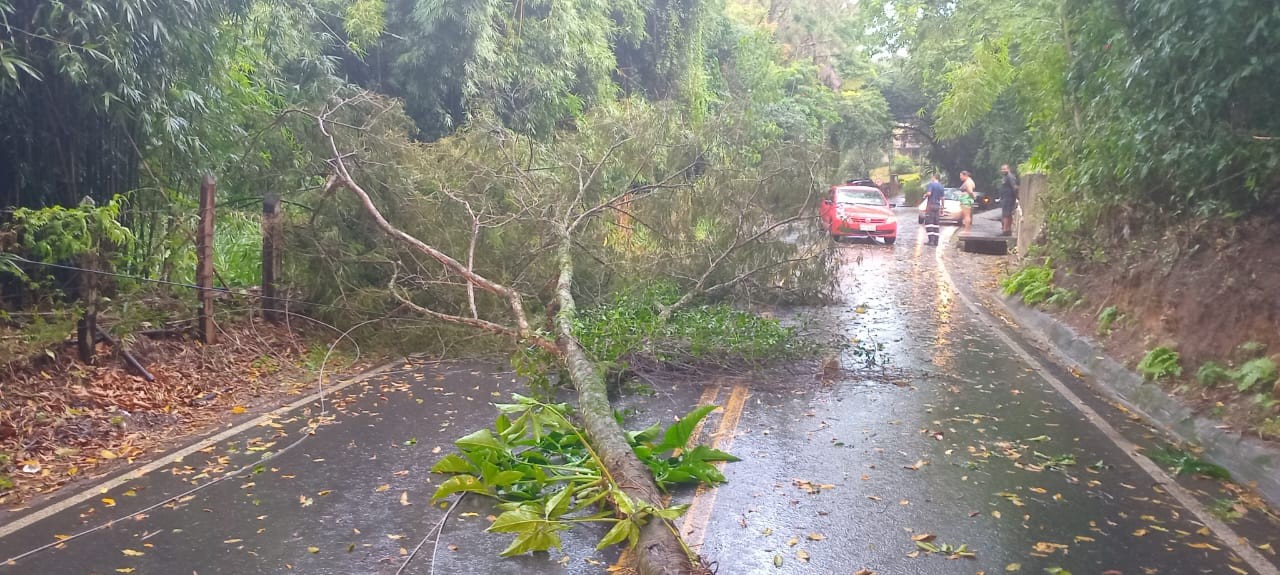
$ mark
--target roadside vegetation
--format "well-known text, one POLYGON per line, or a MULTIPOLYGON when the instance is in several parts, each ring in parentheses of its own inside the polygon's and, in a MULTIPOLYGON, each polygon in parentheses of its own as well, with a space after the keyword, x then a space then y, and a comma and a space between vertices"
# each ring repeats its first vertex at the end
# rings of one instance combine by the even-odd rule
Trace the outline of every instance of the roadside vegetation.
POLYGON ((200 374, 332 367, 335 359, 407 353, 508 355, 531 383, 572 387, 580 396, 573 412, 550 407, 597 456, 598 470, 621 486, 597 500, 630 519, 617 541, 646 541, 643 571, 681 573, 699 568, 667 527, 658 489, 670 477, 627 435, 610 410, 604 376, 748 369, 811 354, 810 346, 776 323, 739 311, 754 303, 819 301, 830 295, 835 262, 812 220, 818 191, 885 163, 892 119, 855 12, 839 2, 809 2, 783 7, 744 2, 513 3, 499 0, 452 6, 396 0, 126 2, 45 6, 0 0, 0 182, 0 207, 0 297, 8 372, 0 405, 0 501, 25 501, 42 476, 59 485, 80 472, 68 448, 108 466, 140 432, 132 422, 107 434, 120 410, 158 411, 181 403, 202 415, 152 425, 189 431, 200 417, 243 413, 240 379, 209 390, 200 374), (200 180, 207 174, 217 179, 214 255, 217 319, 224 341, 211 351, 191 342, 200 180), (120 348, 100 344, 89 363, 72 360, 74 325, 87 311, 154 372, 158 390, 145 407, 128 404, 141 376, 120 366, 120 348), (287 307, 279 324, 262 320, 264 200, 281 199, 278 289, 287 307), (107 380, 121 385, 92 404, 40 405, 38 386, 75 385, 99 391, 107 380), (27 441, 49 421, 74 422, 83 433, 48 432, 49 441, 27 441))
POLYGON ((964 168, 973 172, 979 188, 998 182, 997 166, 1008 162, 1021 174, 1042 173, 1049 184, 1037 199, 1042 217, 1026 267, 1003 281, 1003 290, 1030 305, 1049 306, 1085 331, 1097 333, 1115 354, 1150 378, 1179 391, 1197 408, 1225 417, 1230 424, 1268 438, 1275 435, 1280 382, 1268 368, 1278 357, 1261 353, 1239 358, 1234 348, 1251 340, 1280 350, 1280 301, 1273 296, 1280 260, 1273 248, 1280 234, 1280 148, 1276 145, 1280 119, 1272 112, 1280 102, 1280 17, 1271 1, 1255 0, 1230 4, 1189 0, 1113 2, 1090 0, 1063 3, 990 0, 934 5, 882 0, 867 8, 891 66, 881 79, 896 122, 923 142, 928 160, 951 175, 964 168))

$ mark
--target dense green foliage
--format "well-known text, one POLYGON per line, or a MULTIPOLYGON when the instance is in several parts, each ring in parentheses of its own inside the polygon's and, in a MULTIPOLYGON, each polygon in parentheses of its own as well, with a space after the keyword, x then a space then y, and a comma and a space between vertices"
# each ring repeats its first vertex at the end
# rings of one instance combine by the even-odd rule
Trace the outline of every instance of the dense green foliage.
POLYGON ((1072 305, 1078 302, 1078 297, 1074 292, 1054 285, 1053 281, 1055 273, 1050 261, 1042 265, 1030 265, 1023 268, 1001 281, 1002 292, 1007 296, 1019 295, 1026 305, 1036 305, 1040 304, 1066 306, 1072 305))
MULTIPOLYGON (((501 513, 487 531, 514 534, 515 538, 501 555, 509 556, 561 547, 560 533, 578 523, 599 522, 613 524, 597 548, 625 542, 634 545, 645 522, 657 519, 673 520, 683 513, 688 506, 663 507, 629 498, 609 472, 586 438, 584 430, 572 421, 573 409, 566 404, 549 404, 515 394, 513 403, 496 405, 500 413, 492 430, 481 429, 455 441, 460 453, 447 455, 433 466, 432 472, 451 475, 436 490, 432 499, 442 499, 458 493, 470 493, 496 499, 501 513)), ((635 455, 653 472, 657 484, 663 489, 678 484, 717 485, 725 479, 714 463, 738 461, 734 455, 702 445, 686 449, 698 424, 718 406, 708 405, 697 409, 664 429, 659 423, 640 431, 626 433, 635 455)))
POLYGON ((1148 351, 1136 366, 1137 371, 1147 380, 1158 380, 1181 376, 1183 370, 1180 361, 1180 354, 1176 351, 1167 347, 1161 346, 1148 351))
MULTIPOLYGON (((544 269, 547 231, 538 218, 568 198, 596 202, 630 188, 662 192, 592 224, 579 283, 587 302, 662 271, 696 278, 707 257, 781 220, 812 210, 813 193, 826 184, 880 163, 889 137, 888 107, 878 90, 857 76, 869 76, 868 55, 856 45, 849 31, 806 7, 770 23, 750 17, 762 8, 752 2, 575 0, 568 2, 358 0, 240 0, 236 2, 129 0, 69 4, 0 0, 0 195, 0 205, 38 209, 123 196, 118 222, 133 238, 118 253, 118 272, 187 283, 193 278, 196 188, 204 171, 218 177, 217 265, 219 280, 237 288, 258 282, 258 200, 272 191, 286 200, 285 280, 299 297, 322 305, 307 311, 344 323, 382 315, 392 305, 384 288, 399 264, 413 259, 385 244, 347 197, 321 193, 334 151, 313 116, 346 99, 333 114, 338 149, 360 154, 352 169, 397 224, 462 258, 475 236, 475 268, 531 294, 546 296, 551 271, 544 269), (588 196, 577 196, 571 166, 602 161, 588 196), (816 39, 830 45, 821 51, 795 49, 816 39)), ((768 286, 773 294, 807 298, 826 289, 829 261, 768 234, 732 255, 705 283, 712 287, 749 269, 761 270, 743 285, 768 286)), ((428 267, 404 273, 419 300, 453 312, 468 305, 447 274, 428 267)), ((20 244, 29 236, 18 219, 7 220, 20 244)))
POLYGON ((624 362, 631 356, 641 353, 661 362, 682 361, 717 360, 728 363, 761 364, 786 358, 802 356, 812 351, 794 333, 792 328, 783 327, 777 320, 767 319, 723 305, 697 307, 678 312, 668 321, 662 321, 659 316, 660 305, 672 305, 681 295, 672 284, 646 290, 638 295, 621 294, 608 303, 585 310, 576 319, 576 333, 584 347, 598 360, 611 363, 624 362))
POLYGON ((884 0, 870 18, 890 49, 905 48, 910 54, 899 63, 889 98, 899 119, 907 118, 936 140, 933 159, 951 171, 956 145, 978 155, 965 163, 979 169, 979 186, 990 165, 1028 160, 1025 167, 1051 173, 1049 239, 1065 256, 1089 253, 1097 229, 1120 232, 1151 220, 1265 212, 1274 208, 1280 183, 1280 150, 1276 138, 1280 88, 1280 9, 1271 1, 1127 0, 1120 2, 1101 0, 978 0, 947 4, 884 0))

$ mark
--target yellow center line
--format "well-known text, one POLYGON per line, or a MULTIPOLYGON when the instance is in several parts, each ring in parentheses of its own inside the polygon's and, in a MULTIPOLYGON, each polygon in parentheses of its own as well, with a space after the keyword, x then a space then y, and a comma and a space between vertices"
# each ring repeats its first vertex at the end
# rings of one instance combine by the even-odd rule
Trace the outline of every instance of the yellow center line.
MULTIPOLYGON (((716 500, 717 488, 709 488, 700 485, 686 514, 680 532, 689 548, 696 550, 703 544, 707 527, 710 521, 716 500)), ((711 448, 725 450, 730 449, 749 393, 745 386, 735 385, 724 408, 724 412, 718 429, 711 442, 711 448)), ((723 470, 726 462, 715 462, 716 469, 723 470)))
MULTIPOLYGON (((712 405, 717 400, 721 389, 721 385, 710 385, 704 389, 699 399, 697 406, 712 405)), ((705 418, 696 424, 684 448, 686 450, 696 446, 707 418, 705 418)), ((617 562, 608 571, 615 572, 619 569, 632 563, 632 549, 628 547, 621 553, 617 562)), ((666 506, 670 500, 670 495, 663 497, 662 505, 666 506)), ((673 451, 673 455, 678 455, 682 450, 678 448, 673 451)))

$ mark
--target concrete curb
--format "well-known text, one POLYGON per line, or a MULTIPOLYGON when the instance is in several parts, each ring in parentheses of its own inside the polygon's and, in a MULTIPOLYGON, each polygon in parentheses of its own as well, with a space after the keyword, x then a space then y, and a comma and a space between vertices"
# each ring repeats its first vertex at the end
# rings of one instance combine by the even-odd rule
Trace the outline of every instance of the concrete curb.
POLYGON ((1206 459, 1227 469, 1238 482, 1255 484, 1259 492, 1273 505, 1280 505, 1280 447, 1269 445, 1257 439, 1220 429, 1221 422, 1197 414, 1157 384, 1144 381, 1141 377, 1107 355, 1100 345, 1091 338, 1077 334, 1071 327, 1043 312, 1030 308, 1013 298, 996 298, 1010 315, 1035 338, 1048 345, 1058 354, 1082 370, 1094 376, 1100 390, 1139 413, 1182 441, 1202 447, 1206 459))

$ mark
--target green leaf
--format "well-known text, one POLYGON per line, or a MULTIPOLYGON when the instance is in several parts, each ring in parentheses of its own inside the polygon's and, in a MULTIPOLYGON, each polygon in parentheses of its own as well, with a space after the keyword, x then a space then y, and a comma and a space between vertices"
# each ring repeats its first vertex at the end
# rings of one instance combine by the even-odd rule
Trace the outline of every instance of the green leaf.
POLYGON ((504 470, 494 475, 492 479, 486 482, 487 483, 492 486, 499 487, 505 487, 513 484, 523 479, 524 474, 519 471, 511 470, 504 470))
POLYGON ((622 515, 627 516, 634 514, 638 508, 636 502, 628 495, 624 492, 616 489, 613 493, 613 499, 616 507, 622 515))
POLYGON ((452 477, 440 485, 432 497, 433 500, 439 500, 455 493, 464 492, 473 492, 478 494, 489 495, 488 488, 477 478, 471 475, 463 474, 452 477))
POLYGON ((503 513, 490 525, 487 531, 492 532, 517 532, 531 529, 547 521, 537 509, 536 505, 523 504, 503 513))
POLYGON ((683 456, 688 459, 696 459, 702 461, 714 462, 718 461, 729 462, 737 462, 742 460, 738 457, 723 451, 711 448, 700 444, 683 456))
POLYGON ((545 516, 549 519, 555 519, 562 516, 569 511, 572 500, 572 495, 573 491, 570 487, 566 486, 550 498, 547 502, 545 516))
POLYGON ((633 445, 650 442, 657 438, 662 431, 661 424, 656 422, 649 427, 642 430, 628 432, 629 441, 633 445))
POLYGON ((597 551, 631 538, 631 533, 634 531, 638 532, 638 528, 634 522, 628 519, 618 520, 614 525, 599 542, 596 547, 597 551))
POLYGON ((670 520, 674 520, 686 513, 690 506, 686 504, 680 504, 667 507, 656 511, 655 514, 662 519, 670 520))
POLYGON ((684 447, 690 439, 697 424, 710 413, 719 407, 715 405, 705 405, 694 410, 667 429, 660 444, 654 447, 654 453, 661 453, 678 448, 684 447))
POLYGON ((562 528, 550 528, 548 529, 537 529, 522 533, 500 554, 504 557, 508 557, 531 552, 548 551, 552 548, 562 548, 562 543, 558 531, 562 528))
POLYGON ((430 470, 433 473, 474 473, 476 470, 475 466, 471 464, 471 462, 456 454, 449 454, 436 463, 430 470))
POLYGON ((472 451, 486 449, 501 451, 507 448, 501 441, 494 437, 488 429, 481 429, 455 441, 455 443, 462 451, 472 451))

